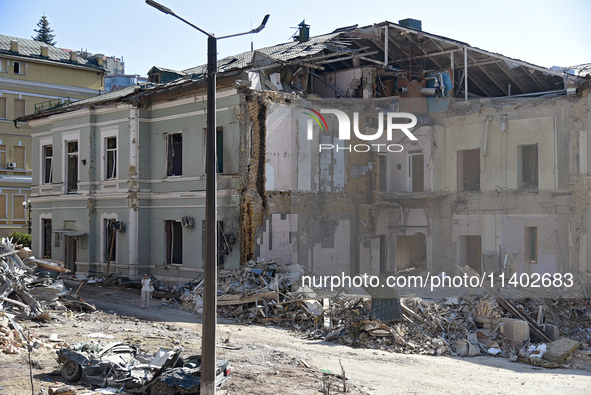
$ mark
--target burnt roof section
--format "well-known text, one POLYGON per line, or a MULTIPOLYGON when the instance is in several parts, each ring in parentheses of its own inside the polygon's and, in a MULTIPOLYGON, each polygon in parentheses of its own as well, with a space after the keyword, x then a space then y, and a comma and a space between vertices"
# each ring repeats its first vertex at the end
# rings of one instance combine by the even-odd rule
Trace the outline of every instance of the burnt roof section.
POLYGON ((82 57, 78 56, 76 61, 71 61, 69 52, 46 43, 33 40, 3 35, 0 35, 0 54, 15 56, 26 58, 33 60, 55 61, 63 64, 89 67, 95 69, 104 70, 104 68, 95 63, 93 63, 89 60, 82 57), (16 41, 18 44, 18 52, 11 51, 11 41, 16 41), (41 47, 43 46, 48 48, 48 56, 46 57, 41 56, 41 47))

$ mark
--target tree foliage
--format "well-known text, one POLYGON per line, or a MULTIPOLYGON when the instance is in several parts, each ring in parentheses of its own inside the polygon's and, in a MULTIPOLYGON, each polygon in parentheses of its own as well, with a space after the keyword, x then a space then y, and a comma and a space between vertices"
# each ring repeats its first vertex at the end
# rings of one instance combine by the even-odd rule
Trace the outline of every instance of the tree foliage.
POLYGON ((30 234, 18 232, 19 231, 15 231, 8 236, 11 240, 12 238, 12 243, 18 244, 22 244, 25 247, 31 247, 31 241, 32 239, 30 234))
POLYGON ((37 37, 31 37, 36 41, 42 42, 53 46, 57 43, 54 39, 55 35, 51 33, 54 31, 49 27, 49 22, 44 14, 36 25, 40 28, 33 30, 37 33, 37 37))

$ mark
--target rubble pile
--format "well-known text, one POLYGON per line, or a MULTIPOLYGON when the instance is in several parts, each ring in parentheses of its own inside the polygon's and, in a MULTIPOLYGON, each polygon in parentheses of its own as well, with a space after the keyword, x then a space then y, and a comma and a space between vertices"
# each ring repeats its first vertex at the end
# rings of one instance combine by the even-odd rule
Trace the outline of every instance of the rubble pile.
MULTIPOLYGON (((295 330, 307 337, 340 343, 349 346, 376 349, 400 353, 467 356, 484 355, 504 356, 513 360, 549 367, 558 366, 565 361, 539 363, 537 347, 564 336, 571 338, 578 345, 588 348, 591 341, 591 330, 588 324, 591 317, 591 309, 587 301, 559 300, 527 300, 515 305, 533 324, 516 318, 505 308, 508 301, 503 299, 501 305, 495 296, 464 296, 435 301, 429 301, 414 297, 400 299, 400 320, 380 321, 378 311, 372 312, 372 299, 368 297, 354 298, 327 293, 317 289, 303 289, 297 286, 298 270, 286 271, 274 262, 249 262, 241 270, 220 276, 218 284, 218 315, 244 323, 272 323, 295 330), (551 334, 545 339, 536 335, 535 328, 530 331, 532 325, 551 334)), ((199 282, 191 291, 187 288, 181 297, 183 309, 203 314, 203 283, 199 282)))
POLYGON ((4 352, 9 353, 18 353, 18 349, 23 347, 26 342, 26 338, 20 327, 14 318, 31 319, 45 321, 51 320, 50 311, 65 312, 70 307, 92 311, 95 307, 69 295, 69 291, 58 277, 60 272, 66 272, 62 265, 46 261, 38 260, 31 256, 29 251, 16 249, 9 239, 1 239, 0 244, 0 343, 4 352))

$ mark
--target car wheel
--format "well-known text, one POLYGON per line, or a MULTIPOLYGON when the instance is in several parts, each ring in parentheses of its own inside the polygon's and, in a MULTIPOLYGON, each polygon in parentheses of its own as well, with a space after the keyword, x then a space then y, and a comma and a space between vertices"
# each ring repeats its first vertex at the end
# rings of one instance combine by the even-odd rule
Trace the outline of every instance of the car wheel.
POLYGON ((174 395, 174 388, 167 385, 166 383, 162 382, 157 382, 151 387, 150 391, 150 395, 174 395))
POLYGON ((72 360, 68 359, 62 364, 61 372, 61 376, 67 381, 73 382, 77 382, 81 378, 82 372, 81 366, 76 362, 72 360))

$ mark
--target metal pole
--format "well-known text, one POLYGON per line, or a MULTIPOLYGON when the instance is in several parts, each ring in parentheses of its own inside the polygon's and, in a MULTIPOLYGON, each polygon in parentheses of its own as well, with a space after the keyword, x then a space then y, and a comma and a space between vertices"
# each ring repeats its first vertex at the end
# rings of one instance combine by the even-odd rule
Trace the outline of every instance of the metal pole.
POLYGON ((469 100, 468 99, 468 60, 468 51, 467 46, 464 46, 464 85, 465 101, 469 100))
POLYGON ((216 38, 210 35, 208 39, 208 56, 207 71, 208 75, 207 86, 207 126, 206 149, 206 187, 205 252, 203 306, 202 341, 201 388, 201 395, 215 395, 216 349, 216 339, 215 332, 217 324, 217 229, 216 224, 217 220, 216 151, 216 89, 217 45, 216 38))

